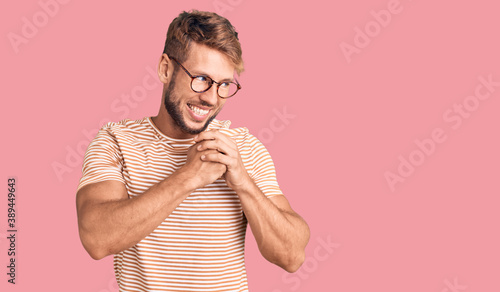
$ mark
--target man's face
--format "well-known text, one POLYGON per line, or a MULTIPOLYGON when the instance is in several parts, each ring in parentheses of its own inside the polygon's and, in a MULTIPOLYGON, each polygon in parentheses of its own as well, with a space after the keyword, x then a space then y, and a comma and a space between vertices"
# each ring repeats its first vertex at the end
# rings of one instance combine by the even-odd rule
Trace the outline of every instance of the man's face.
MULTIPOLYGON (((191 88, 191 79, 187 73, 172 60, 170 60, 170 66, 177 66, 176 70, 176 74, 173 75, 167 88, 164 92, 164 104, 167 111, 175 124, 171 126, 179 128, 182 132, 190 134, 197 134, 205 130, 210 122, 215 118, 222 108, 226 100, 219 97, 217 93, 217 84, 214 83, 208 91, 201 93, 194 92, 191 88)), ((181 64, 194 76, 200 75, 209 77, 218 82, 222 80, 233 80, 234 72, 235 68, 231 61, 223 54, 213 49, 193 43, 191 47, 190 54, 187 60, 181 64)))

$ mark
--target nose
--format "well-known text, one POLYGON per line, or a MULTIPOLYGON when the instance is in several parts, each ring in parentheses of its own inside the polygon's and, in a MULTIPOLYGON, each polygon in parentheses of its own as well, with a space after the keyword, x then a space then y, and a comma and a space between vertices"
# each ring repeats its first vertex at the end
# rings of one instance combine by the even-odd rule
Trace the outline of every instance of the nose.
POLYGON ((208 105, 209 104, 212 106, 218 105, 217 104, 219 97, 217 91, 217 84, 213 84, 210 89, 205 92, 201 93, 200 98, 202 101, 208 105))

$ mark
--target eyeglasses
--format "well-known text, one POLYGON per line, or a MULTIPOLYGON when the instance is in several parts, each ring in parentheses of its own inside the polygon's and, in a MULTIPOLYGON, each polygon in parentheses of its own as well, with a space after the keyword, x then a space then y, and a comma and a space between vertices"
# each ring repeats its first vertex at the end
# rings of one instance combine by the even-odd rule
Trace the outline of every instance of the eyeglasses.
POLYGON ((233 96, 241 89, 241 85, 236 82, 218 82, 214 80, 207 76, 201 75, 195 76, 191 75, 185 67, 181 64, 174 58, 168 57, 177 63, 189 76, 192 79, 191 84, 191 88, 194 92, 198 93, 202 93, 208 91, 212 87, 213 83, 217 83, 217 90, 218 96, 224 99, 229 98, 233 96))

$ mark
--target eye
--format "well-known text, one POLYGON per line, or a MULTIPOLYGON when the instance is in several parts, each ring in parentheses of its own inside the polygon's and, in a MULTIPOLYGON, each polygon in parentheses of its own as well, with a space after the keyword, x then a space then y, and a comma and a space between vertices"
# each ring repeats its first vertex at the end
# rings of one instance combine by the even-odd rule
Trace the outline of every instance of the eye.
POLYGON ((231 83, 229 82, 222 82, 220 85, 220 87, 226 88, 229 87, 231 83))
POLYGON ((194 78, 198 81, 202 82, 206 82, 208 81, 208 77, 204 76, 197 76, 194 78))

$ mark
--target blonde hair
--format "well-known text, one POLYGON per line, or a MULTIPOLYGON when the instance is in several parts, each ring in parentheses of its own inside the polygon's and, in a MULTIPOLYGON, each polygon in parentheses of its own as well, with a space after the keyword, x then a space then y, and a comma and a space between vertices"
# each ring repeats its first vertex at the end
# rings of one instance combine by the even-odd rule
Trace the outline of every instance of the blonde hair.
POLYGON ((241 47, 236 30, 227 19, 215 13, 195 10, 181 12, 169 25, 163 52, 169 56, 174 58, 180 62, 184 62, 188 58, 191 42, 204 45, 217 50, 226 55, 232 62, 235 66, 236 71, 239 75, 244 70, 241 47))

